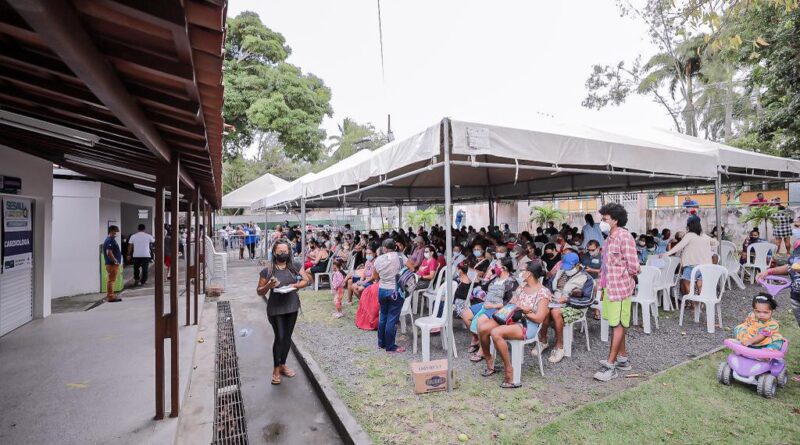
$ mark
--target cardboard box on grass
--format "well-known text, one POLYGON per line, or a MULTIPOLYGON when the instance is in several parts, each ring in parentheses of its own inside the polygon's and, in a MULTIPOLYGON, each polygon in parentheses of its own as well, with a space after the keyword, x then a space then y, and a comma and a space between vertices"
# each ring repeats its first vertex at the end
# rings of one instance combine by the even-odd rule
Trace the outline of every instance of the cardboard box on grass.
POLYGON ((447 379, 448 375, 447 368, 447 359, 422 362, 413 362, 410 366, 416 394, 420 394, 447 390, 447 379))

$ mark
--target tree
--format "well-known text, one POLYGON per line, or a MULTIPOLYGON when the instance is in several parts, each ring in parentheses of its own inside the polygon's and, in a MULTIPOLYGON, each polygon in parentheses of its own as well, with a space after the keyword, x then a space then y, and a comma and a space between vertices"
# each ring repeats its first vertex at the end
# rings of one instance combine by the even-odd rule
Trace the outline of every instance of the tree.
POLYGON ((437 223, 439 216, 439 206, 431 206, 426 209, 413 211, 408 213, 405 218, 409 227, 417 227, 421 226, 426 227, 430 227, 437 223))
POLYGON ((762 222, 765 224, 764 229, 765 229, 764 233, 767 234, 767 223, 771 223, 773 224, 777 223, 777 219, 776 215, 779 211, 777 207, 766 205, 761 205, 759 206, 751 207, 749 211, 740 217, 740 222, 747 224, 752 223, 754 227, 758 227, 762 222))
POLYGON ((372 123, 360 124, 351 118, 345 118, 342 123, 338 125, 339 135, 330 136, 328 140, 332 142, 328 147, 329 156, 321 158, 315 167, 315 171, 319 171, 352 155, 360 150, 373 150, 383 145, 388 142, 386 135, 383 132, 376 130, 372 123))
POLYGON ((243 12, 237 16, 228 19, 223 67, 224 73, 225 98, 223 108, 224 121, 235 128, 224 137, 225 158, 229 160, 243 153, 262 133, 274 133, 283 146, 286 157, 314 162, 322 152, 326 133, 319 127, 325 115, 332 116, 332 109, 330 105, 331 92, 321 79, 311 74, 304 74, 301 69, 286 62, 291 52, 282 35, 266 27, 255 12, 243 12))
POLYGON ((531 209, 530 221, 535 222, 539 226, 543 226, 550 221, 559 222, 566 219, 566 214, 562 211, 549 206, 536 206, 531 209))

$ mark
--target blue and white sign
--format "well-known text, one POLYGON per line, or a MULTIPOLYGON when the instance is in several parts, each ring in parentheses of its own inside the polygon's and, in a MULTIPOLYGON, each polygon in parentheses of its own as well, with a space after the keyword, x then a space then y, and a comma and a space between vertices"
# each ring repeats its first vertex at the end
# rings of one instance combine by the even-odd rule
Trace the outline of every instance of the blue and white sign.
POLYGON ((33 245, 32 222, 31 216, 32 211, 30 199, 7 197, 2 200, 2 214, 3 228, 2 268, 3 272, 32 268, 33 245))

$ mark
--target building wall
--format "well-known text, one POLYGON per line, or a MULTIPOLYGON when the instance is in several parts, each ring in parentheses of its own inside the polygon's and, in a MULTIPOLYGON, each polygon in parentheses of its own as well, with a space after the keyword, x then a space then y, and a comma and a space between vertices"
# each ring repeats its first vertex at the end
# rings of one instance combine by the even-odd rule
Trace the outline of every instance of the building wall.
MULTIPOLYGON (((689 196, 697 201, 701 207, 715 207, 715 197, 713 193, 706 193, 704 194, 689 194, 669 196, 660 196, 656 198, 655 204, 657 208, 681 207, 686 196, 689 196)), ((789 189, 782 190, 766 190, 762 191, 758 190, 743 192, 739 198, 739 202, 743 204, 748 204, 755 198, 757 193, 764 193, 766 199, 770 200, 774 198, 780 198, 781 202, 785 204, 789 202, 789 189)), ((722 193, 721 197, 723 205, 727 204, 728 200, 726 194, 722 193)))
MULTIPOLYGON (((109 185, 89 180, 63 179, 53 179, 54 222, 53 231, 54 236, 53 259, 58 266, 52 273, 53 298, 100 291, 100 247, 107 235, 108 226, 112 224, 122 227, 122 204, 150 210, 149 219, 144 222, 152 234, 152 210, 154 206, 154 198, 109 185)), ((124 238, 120 236, 117 240, 124 249, 124 238)), ((123 232, 124 236, 131 235, 123 232)))
POLYGON ((51 284, 50 280, 52 247, 52 220, 53 216, 52 201, 53 184, 52 177, 52 163, 0 145, 0 175, 7 175, 22 178, 22 189, 18 192, 18 196, 29 197, 35 199, 34 220, 34 301, 33 314, 35 318, 42 318, 50 315, 51 284))
POLYGON ((54 235, 53 262, 56 266, 52 271, 51 278, 53 285, 52 297, 55 298, 98 291, 100 277, 99 264, 99 246, 102 241, 98 241, 100 183, 92 181, 53 179, 53 231, 54 235))

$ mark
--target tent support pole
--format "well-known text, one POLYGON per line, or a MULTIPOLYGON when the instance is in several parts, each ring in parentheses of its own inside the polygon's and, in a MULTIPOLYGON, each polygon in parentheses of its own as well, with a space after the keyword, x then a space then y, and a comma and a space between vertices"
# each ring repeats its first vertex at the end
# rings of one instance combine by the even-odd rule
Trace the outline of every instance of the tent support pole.
POLYGON ((494 202, 493 198, 490 197, 488 201, 489 211, 489 225, 494 227, 495 223, 495 215, 494 202))
POLYGON ((442 123, 441 129, 443 133, 442 144, 442 150, 444 154, 444 184, 445 206, 446 250, 446 276, 445 315, 447 318, 447 327, 445 334, 447 337, 445 340, 447 347, 448 374, 447 381, 447 391, 452 393, 453 387, 453 371, 452 367, 453 345, 454 340, 453 333, 452 302, 453 289, 452 240, 451 198, 450 157, 450 124, 449 119, 444 119, 442 123))
POLYGON ((398 202, 397 207, 398 205, 398 230, 402 228, 403 227, 402 218, 402 214, 403 210, 402 206, 402 202, 398 202))
POLYGON ((715 178, 715 218, 717 229, 717 239, 719 242, 718 248, 718 252, 719 264, 722 264, 723 260, 722 256, 722 237, 723 227, 721 211, 721 194, 722 180, 721 173, 718 169, 716 180, 715 178))
POLYGON ((307 239, 306 218, 306 211, 305 192, 303 192, 303 196, 301 196, 301 216, 300 214, 301 220, 301 258, 305 259, 304 257, 306 250, 307 239))

